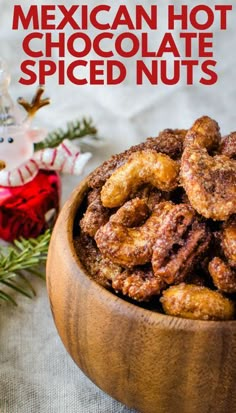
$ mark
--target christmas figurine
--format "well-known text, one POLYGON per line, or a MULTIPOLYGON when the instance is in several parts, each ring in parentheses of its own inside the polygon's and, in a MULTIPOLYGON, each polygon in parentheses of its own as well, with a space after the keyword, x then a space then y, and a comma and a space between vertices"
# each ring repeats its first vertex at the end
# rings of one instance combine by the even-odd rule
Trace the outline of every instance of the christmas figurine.
POLYGON ((0 65, 0 238, 11 241, 21 236, 25 238, 36 237, 48 227, 50 216, 58 214, 60 193, 60 177, 55 171, 79 175, 91 155, 90 153, 83 153, 70 141, 66 139, 55 148, 46 148, 34 152, 35 143, 43 141, 47 135, 46 130, 42 129, 32 128, 31 123, 33 117, 39 109, 50 103, 48 99, 42 99, 44 88, 40 86, 30 104, 23 98, 18 98, 18 102, 27 112, 27 116, 23 117, 22 112, 13 102, 8 92, 10 77, 5 65, 1 60, 0 65))

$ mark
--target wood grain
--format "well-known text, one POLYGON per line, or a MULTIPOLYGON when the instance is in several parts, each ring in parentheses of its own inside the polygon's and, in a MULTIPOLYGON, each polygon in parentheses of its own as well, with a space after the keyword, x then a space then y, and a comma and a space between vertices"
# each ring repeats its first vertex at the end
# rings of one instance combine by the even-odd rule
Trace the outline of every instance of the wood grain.
POLYGON ((59 334, 68 352, 85 374, 100 388, 116 399, 142 413, 236 413, 236 321, 221 322, 205 321, 197 321, 175 318, 137 307, 124 301, 95 283, 86 273, 75 252, 73 245, 73 226, 76 213, 87 189, 87 182, 85 179, 73 193, 61 212, 52 235, 47 265, 47 287, 53 315, 59 334))

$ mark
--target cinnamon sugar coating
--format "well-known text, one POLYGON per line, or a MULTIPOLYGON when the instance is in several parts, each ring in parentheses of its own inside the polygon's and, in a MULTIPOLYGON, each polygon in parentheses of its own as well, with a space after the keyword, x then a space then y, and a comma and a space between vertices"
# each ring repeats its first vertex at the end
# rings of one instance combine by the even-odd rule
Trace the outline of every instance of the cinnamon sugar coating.
POLYGON ((172 286, 163 292, 163 296, 160 300, 166 314, 185 318, 203 320, 230 320, 234 318, 235 312, 235 306, 232 300, 225 297, 219 292, 210 290, 210 288, 182 283, 180 285, 172 286))
POLYGON ((124 204, 127 199, 129 199, 130 193, 135 192, 138 188, 144 184, 150 184, 154 187, 164 191, 168 192, 176 188, 178 184, 179 164, 168 156, 164 154, 158 153, 152 150, 145 150, 132 153, 124 165, 116 169, 112 175, 107 180, 103 186, 101 192, 101 198, 103 206, 110 208, 118 207, 124 204))
POLYGON ((222 235, 222 245, 223 251, 230 265, 236 269, 236 217, 232 216, 230 220, 225 223, 222 235))
POLYGON ((160 277, 168 284, 177 284, 183 281, 191 272, 194 267, 195 263, 199 261, 206 253, 208 249, 211 237, 204 223, 199 223, 195 213, 190 205, 182 204, 174 206, 163 219, 156 235, 156 242, 153 247, 152 262, 153 271, 155 276, 160 277))
POLYGON ((235 293, 236 291, 236 270, 230 267, 230 265, 225 261, 218 257, 215 257, 209 264, 209 270, 210 274, 212 277, 214 284, 219 290, 224 292, 227 293, 235 293))
POLYGON ((122 294, 131 298, 137 301, 149 301, 151 297, 155 296, 160 294, 161 290, 165 287, 165 282, 159 277, 154 276, 152 269, 146 269, 138 268, 131 271, 127 270, 115 276, 112 282, 112 286, 116 292, 122 292, 122 294))
POLYGON ((158 137, 154 138, 148 138, 146 141, 132 147, 122 153, 114 155, 107 161, 106 161, 91 174, 89 180, 89 184, 91 188, 101 188, 114 171, 119 167, 125 163, 132 153, 139 151, 146 150, 152 150, 158 153, 162 153, 167 155, 174 159, 178 159, 181 157, 183 146, 183 142, 187 131, 175 129, 175 130, 170 129, 166 129, 160 133, 158 137))
POLYGON ((75 247, 78 255, 86 270, 94 280, 115 293, 138 302, 147 302, 156 303, 159 312, 161 302, 164 312, 173 316, 204 320, 230 320, 235 318, 236 268, 236 154, 235 132, 221 139, 219 126, 217 122, 205 115, 195 121, 189 130, 166 129, 155 138, 150 138, 120 154, 113 156, 94 171, 89 178, 89 189, 86 208, 79 222, 80 232, 75 241, 75 247))
POLYGON ((206 218, 211 218, 215 220, 227 220, 232 214, 236 213, 236 161, 223 155, 210 156, 205 148, 200 148, 196 146, 189 146, 184 151, 181 162, 181 181, 191 204, 198 213, 206 218))
POLYGON ((236 159, 236 132, 232 132, 232 133, 223 138, 221 142, 220 149, 220 153, 231 158, 236 159))
MULTIPOLYGON (((109 222, 98 230, 95 236, 95 240, 99 249, 104 256, 112 260, 113 262, 126 268, 130 268, 136 265, 141 265, 151 261, 153 246, 156 240, 156 234, 161 222, 162 218, 172 206, 172 204, 168 202, 163 202, 158 204, 149 217, 142 225, 130 228, 119 222, 117 222, 116 215, 119 211, 109 220, 109 222)), ((133 210, 134 214, 138 205, 136 203, 133 210)), ((126 208, 126 204, 120 208, 126 208)))
POLYGON ((111 211, 103 206, 101 200, 100 193, 97 193, 96 197, 93 198, 94 193, 92 196, 90 194, 90 199, 92 199, 92 202, 90 202, 81 220, 80 221, 80 226, 82 230, 83 231, 92 237, 94 237, 98 229, 108 221, 111 214, 111 211))

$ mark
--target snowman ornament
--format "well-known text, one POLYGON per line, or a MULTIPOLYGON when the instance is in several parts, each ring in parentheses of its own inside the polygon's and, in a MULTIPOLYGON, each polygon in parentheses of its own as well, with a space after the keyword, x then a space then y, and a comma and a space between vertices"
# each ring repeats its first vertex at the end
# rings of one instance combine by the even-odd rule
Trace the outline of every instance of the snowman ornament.
POLYGON ((86 163, 91 156, 91 153, 81 153, 78 147, 73 144, 68 140, 64 140, 57 148, 50 148, 34 151, 34 144, 44 140, 47 135, 46 129, 32 127, 32 120, 37 111, 50 103, 48 99, 41 98, 45 88, 39 86, 31 103, 20 97, 17 102, 26 110, 27 116, 23 115, 18 106, 14 104, 8 92, 10 77, 5 63, 0 60, 0 239, 10 242, 22 236, 26 238, 36 237, 53 224, 59 211, 60 195, 60 177, 58 172, 80 175, 86 163))
POLYGON ((78 148, 68 140, 64 140, 57 148, 48 148, 34 152, 34 143, 44 140, 47 134, 45 129, 32 128, 31 123, 34 116, 39 109, 50 103, 49 99, 41 99, 45 88, 39 86, 31 103, 22 98, 18 98, 18 102, 27 112, 27 116, 23 118, 17 107, 13 103, 9 95, 8 90, 10 82, 10 77, 4 64, 0 62, 0 185, 13 187, 25 184, 33 179, 40 169, 57 171, 77 175, 81 174, 85 165, 91 156, 89 152, 82 154, 78 148))

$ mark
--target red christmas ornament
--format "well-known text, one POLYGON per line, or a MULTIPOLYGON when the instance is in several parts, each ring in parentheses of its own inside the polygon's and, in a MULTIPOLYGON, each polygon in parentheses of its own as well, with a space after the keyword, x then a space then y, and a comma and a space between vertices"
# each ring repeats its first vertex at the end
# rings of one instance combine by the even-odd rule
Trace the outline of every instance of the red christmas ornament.
POLYGON ((34 179, 26 184, 21 186, 12 187, 0 186, 0 237, 6 241, 10 242, 22 236, 26 238, 36 237, 46 230, 50 226, 52 219, 55 220, 59 210, 61 187, 60 177, 56 172, 40 170, 34 179))

